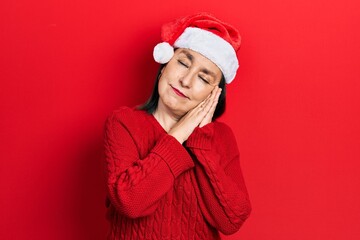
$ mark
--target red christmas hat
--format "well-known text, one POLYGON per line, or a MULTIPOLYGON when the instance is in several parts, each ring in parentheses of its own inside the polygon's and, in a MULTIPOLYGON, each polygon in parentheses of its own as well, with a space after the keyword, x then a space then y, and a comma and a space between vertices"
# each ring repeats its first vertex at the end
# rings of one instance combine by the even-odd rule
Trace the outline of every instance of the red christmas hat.
POLYGON ((241 41, 241 37, 237 29, 228 24, 221 21, 208 13, 200 13, 197 14, 181 18, 169 23, 163 25, 161 35, 163 42, 156 45, 153 53, 155 61, 162 64, 167 63, 172 57, 174 53, 174 48, 187 48, 197 52, 208 58, 218 66, 224 75, 226 83, 230 83, 235 77, 239 65, 236 53, 240 47, 241 41))

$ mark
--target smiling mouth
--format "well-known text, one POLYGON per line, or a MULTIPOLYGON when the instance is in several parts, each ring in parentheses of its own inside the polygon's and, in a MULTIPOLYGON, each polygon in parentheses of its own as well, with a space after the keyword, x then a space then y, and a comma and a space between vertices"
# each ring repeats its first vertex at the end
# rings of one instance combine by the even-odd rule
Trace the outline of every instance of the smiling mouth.
POLYGON ((189 98, 179 90, 176 88, 172 86, 171 87, 175 93, 176 94, 181 97, 185 98, 189 98))

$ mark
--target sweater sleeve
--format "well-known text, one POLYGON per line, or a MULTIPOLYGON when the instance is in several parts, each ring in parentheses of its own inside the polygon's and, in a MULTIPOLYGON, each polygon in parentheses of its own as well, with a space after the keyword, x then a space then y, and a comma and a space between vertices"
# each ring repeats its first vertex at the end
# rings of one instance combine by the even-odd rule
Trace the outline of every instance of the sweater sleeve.
POLYGON ((120 118, 128 116, 117 113, 110 115, 106 122, 104 139, 105 151, 105 172, 108 196, 111 203, 121 214, 130 218, 135 218, 145 216, 154 212, 163 196, 169 191, 173 184, 175 178, 185 171, 195 166, 189 154, 183 146, 173 137, 165 133, 158 140, 155 145, 144 158, 140 159, 136 145, 128 129, 120 118))
POLYGON ((186 143, 195 160, 195 169, 192 177, 202 213, 207 221, 214 227, 224 234, 231 234, 237 231, 248 217, 251 211, 251 207, 247 191, 242 174, 239 161, 239 154, 237 144, 234 136, 230 128, 224 124, 216 123, 211 123, 201 128, 196 128, 186 143))

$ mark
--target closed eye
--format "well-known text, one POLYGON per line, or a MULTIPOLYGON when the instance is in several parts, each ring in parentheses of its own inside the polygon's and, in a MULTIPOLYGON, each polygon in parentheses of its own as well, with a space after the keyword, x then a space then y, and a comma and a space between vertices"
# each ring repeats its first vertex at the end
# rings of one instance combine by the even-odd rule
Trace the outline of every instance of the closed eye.
POLYGON ((204 78, 200 76, 199 77, 200 79, 206 83, 209 84, 209 81, 208 81, 204 78))
POLYGON ((178 59, 178 63, 179 63, 185 67, 188 68, 188 65, 187 65, 183 62, 179 60, 178 59))

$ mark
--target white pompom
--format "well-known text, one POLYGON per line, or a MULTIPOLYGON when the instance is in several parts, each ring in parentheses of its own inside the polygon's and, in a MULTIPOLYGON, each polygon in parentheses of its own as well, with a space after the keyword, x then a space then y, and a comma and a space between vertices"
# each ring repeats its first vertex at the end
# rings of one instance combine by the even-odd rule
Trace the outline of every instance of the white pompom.
POLYGON ((161 63, 159 64, 164 64, 170 61, 174 54, 174 50, 172 46, 168 43, 167 42, 163 42, 158 44, 154 47, 153 56, 156 62, 161 63))

